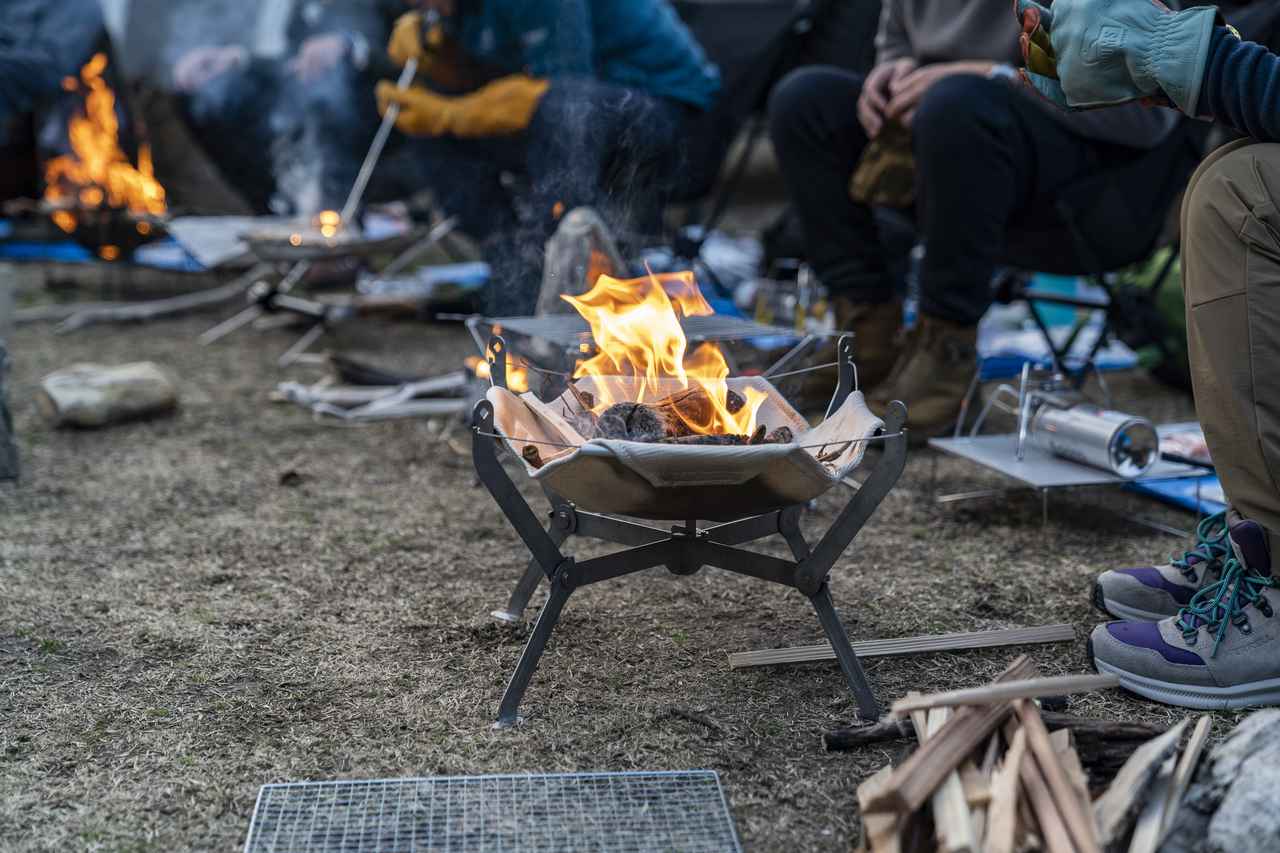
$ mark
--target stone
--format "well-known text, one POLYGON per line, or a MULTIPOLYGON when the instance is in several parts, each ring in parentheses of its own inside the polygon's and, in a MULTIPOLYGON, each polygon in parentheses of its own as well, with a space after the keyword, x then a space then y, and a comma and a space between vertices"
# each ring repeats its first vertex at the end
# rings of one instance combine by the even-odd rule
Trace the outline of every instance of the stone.
POLYGON ((1208 755, 1183 798, 1173 824, 1160 850, 1164 853, 1270 853, 1280 849, 1280 810, 1276 806, 1276 797, 1280 787, 1280 708, 1253 713, 1208 755))

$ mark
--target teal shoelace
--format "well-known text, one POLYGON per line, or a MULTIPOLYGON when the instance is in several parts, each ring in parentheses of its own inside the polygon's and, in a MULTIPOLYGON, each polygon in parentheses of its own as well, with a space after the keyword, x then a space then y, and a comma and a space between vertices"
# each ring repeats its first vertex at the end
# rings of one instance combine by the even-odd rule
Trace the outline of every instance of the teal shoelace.
POLYGON ((1275 577, 1249 569, 1233 557, 1226 562, 1220 579, 1197 593, 1188 605, 1180 610, 1175 624, 1188 646, 1195 646, 1201 626, 1214 635, 1214 646, 1210 656, 1214 658, 1231 625, 1247 635, 1252 631, 1246 611, 1248 607, 1255 606, 1264 617, 1270 618, 1275 612, 1263 594, 1265 590, 1278 587, 1275 577))
POLYGON ((1215 562, 1221 561, 1230 555, 1231 551, 1228 536, 1227 514, 1225 510, 1202 520, 1196 529, 1197 543, 1180 558, 1173 559, 1170 564, 1178 570, 1190 581, 1195 582, 1199 579, 1196 566, 1201 566, 1208 571, 1215 562))

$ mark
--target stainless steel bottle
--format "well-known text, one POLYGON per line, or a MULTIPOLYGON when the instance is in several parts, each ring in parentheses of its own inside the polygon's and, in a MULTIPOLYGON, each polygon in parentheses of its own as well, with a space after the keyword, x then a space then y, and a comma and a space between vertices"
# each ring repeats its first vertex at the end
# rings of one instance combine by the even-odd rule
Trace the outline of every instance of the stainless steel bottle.
POLYGON ((1148 472, 1159 459, 1159 439, 1153 424, 1145 419, 1087 404, 1063 407, 1046 404, 1037 411, 1032 421, 1031 436, 1036 445, 1058 456, 1105 470, 1127 479, 1134 479, 1148 472))

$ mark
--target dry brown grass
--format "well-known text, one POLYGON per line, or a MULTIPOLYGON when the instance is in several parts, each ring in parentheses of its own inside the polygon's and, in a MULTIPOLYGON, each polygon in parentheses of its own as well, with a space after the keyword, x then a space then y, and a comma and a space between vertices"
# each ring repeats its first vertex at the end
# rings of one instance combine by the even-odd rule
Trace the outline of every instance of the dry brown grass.
MULTIPOLYGON (((854 706, 833 664, 730 672, 729 651, 816 642, 821 633, 803 598, 768 585, 708 573, 683 580, 655 573, 581 592, 573 598, 525 702, 529 723, 515 732, 490 729, 497 702, 524 637, 489 620, 523 567, 522 550, 484 491, 473 487, 470 460, 431 438, 422 422, 336 430, 264 401, 285 336, 249 334, 209 351, 192 344, 206 318, 61 338, 30 328, 15 337, 17 417, 29 479, 0 498, 0 845, 13 850, 234 850, 242 843, 258 786, 270 781, 523 771, 712 768, 722 774, 746 846, 754 851, 847 850, 857 833, 854 785, 895 754, 893 748, 834 755, 821 750, 820 732, 850 720, 854 706), (79 360, 123 361, 144 358, 169 364, 191 387, 178 417, 92 433, 52 432, 35 419, 30 389, 43 373, 79 360), (670 712, 674 705, 699 711, 717 723, 715 729, 670 712), (305 475, 299 488, 283 488, 278 475, 291 466, 305 475)), ((852 635, 869 638, 1071 621, 1083 635, 1098 619, 1085 594, 1095 569, 1165 555, 1178 544, 1100 509, 1137 510, 1187 525, 1189 519, 1114 492, 1055 500, 1051 527, 1041 529, 1038 500, 1022 496, 945 512, 929 505, 929 454, 916 453, 902 483, 833 574, 833 592, 852 635)), ((868 670, 880 697, 976 684, 1000 671, 1013 650, 872 662, 868 670)), ((378 359, 445 371, 470 349, 459 330, 400 326, 344 332, 342 343, 378 359)), ((1078 700, 1079 713, 1165 721, 1177 714, 1119 694, 1078 700)), ((1046 673, 1082 672, 1087 666, 1082 643, 1030 650, 1046 673)), ((992 482, 944 460, 940 486, 955 489, 992 482)), ((1159 394, 1148 409, 1163 416, 1190 416, 1188 400, 1159 394)), ((838 500, 830 495, 808 523, 830 522, 838 500)), ((1136 380, 1120 387, 1122 401, 1147 392, 1136 380)))

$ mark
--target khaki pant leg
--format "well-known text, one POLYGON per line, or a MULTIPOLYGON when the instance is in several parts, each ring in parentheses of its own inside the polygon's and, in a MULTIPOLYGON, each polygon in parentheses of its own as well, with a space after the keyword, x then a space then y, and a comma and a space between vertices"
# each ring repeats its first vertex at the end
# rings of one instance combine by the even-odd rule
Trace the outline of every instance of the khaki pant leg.
POLYGON ((1193 178, 1186 196, 1182 216, 1189 347, 1197 410, 1228 499, 1240 513, 1280 535, 1280 206, 1280 145, 1243 143, 1229 146, 1211 156, 1193 178))

